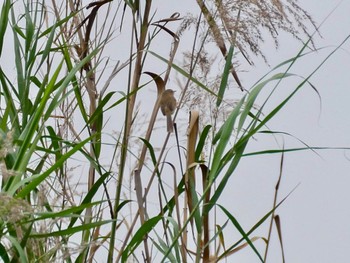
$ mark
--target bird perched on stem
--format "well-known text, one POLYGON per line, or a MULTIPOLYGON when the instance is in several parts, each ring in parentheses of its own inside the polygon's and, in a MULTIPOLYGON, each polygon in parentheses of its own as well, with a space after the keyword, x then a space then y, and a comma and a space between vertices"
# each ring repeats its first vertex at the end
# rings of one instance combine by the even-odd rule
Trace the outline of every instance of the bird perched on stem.
POLYGON ((173 124, 171 116, 175 110, 177 105, 176 100, 174 96, 174 93, 175 91, 171 89, 168 89, 164 90, 161 96, 160 103, 161 113, 162 111, 163 115, 167 117, 167 131, 169 132, 173 132, 173 124))

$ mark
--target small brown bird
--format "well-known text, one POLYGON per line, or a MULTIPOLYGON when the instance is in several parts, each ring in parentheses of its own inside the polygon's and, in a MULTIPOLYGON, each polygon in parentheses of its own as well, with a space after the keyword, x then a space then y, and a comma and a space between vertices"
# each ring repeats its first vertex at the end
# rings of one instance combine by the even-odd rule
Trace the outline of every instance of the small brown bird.
POLYGON ((173 124, 171 116, 175 110, 177 105, 176 98, 175 100, 174 94, 175 90, 174 92, 172 89, 166 89, 162 94, 161 96, 160 105, 161 110, 163 114, 163 115, 167 117, 167 131, 169 132, 173 132, 173 124))

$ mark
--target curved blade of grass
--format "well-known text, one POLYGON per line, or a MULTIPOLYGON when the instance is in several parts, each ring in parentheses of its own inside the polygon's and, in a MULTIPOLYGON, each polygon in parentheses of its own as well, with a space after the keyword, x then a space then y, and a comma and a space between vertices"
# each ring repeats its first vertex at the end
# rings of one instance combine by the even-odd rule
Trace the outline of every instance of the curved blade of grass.
MULTIPOLYGON (((277 208, 292 194, 299 185, 299 184, 291 190, 276 206, 262 217, 246 234, 248 236, 251 234, 270 217, 277 208)), ((218 261, 224 258, 232 249, 236 248, 239 244, 245 240, 246 239, 242 238, 226 250, 223 254, 218 257, 218 261)))
MULTIPOLYGON (((53 172, 57 169, 62 166, 65 161, 75 153, 78 151, 87 143, 92 139, 92 137, 88 137, 88 138, 77 144, 70 150, 65 154, 55 163, 46 171, 39 176, 35 178, 29 183, 23 187, 17 195, 18 197, 23 198, 29 194, 33 190, 43 181, 53 172)), ((14 187, 9 189, 9 194, 14 194, 18 189, 18 187, 14 187)))
MULTIPOLYGON (((30 51, 32 43, 33 38, 35 34, 34 28, 35 30, 34 22, 32 21, 32 17, 30 14, 29 8, 27 4, 25 4, 24 7, 25 12, 24 13, 25 23, 26 21, 25 28, 25 52, 26 54, 30 51)), ((37 10, 33 11, 36 13, 35 11, 39 11, 37 10)), ((33 51, 35 51, 34 49, 33 51)))
MULTIPOLYGON (((52 78, 48 84, 41 102, 37 108, 34 115, 29 123, 24 129, 19 139, 23 141, 18 151, 17 159, 14 165, 13 169, 21 173, 25 170, 29 161, 32 152, 28 152, 28 149, 32 148, 33 149, 30 145, 32 142, 33 137, 36 131, 43 113, 46 106, 47 101, 50 99, 50 95, 54 87, 56 81, 61 69, 62 63, 61 63, 53 75, 52 78)), ((21 179, 18 175, 17 179, 12 181, 12 185, 16 183, 21 179)), ((39 138, 37 135, 36 142, 39 138)))
MULTIPOLYGON (((75 74, 82 69, 84 65, 94 57, 98 53, 100 49, 96 48, 87 56, 77 64, 74 68, 70 70, 68 74, 64 79, 62 83, 58 88, 57 92, 52 100, 52 101, 46 111, 44 116, 45 120, 48 119, 54 110, 58 105, 59 99, 60 98, 62 93, 66 88, 69 84, 71 82, 75 80, 75 74)), ((61 99, 61 101, 65 99, 65 97, 61 99)))
POLYGON ((297 137, 287 132, 282 131, 270 130, 262 130, 257 133, 262 134, 269 134, 267 135, 274 134, 272 135, 278 134, 285 135, 293 138, 294 139, 295 139, 305 146, 308 147, 310 146, 305 142, 297 137))
MULTIPOLYGON (((16 25, 15 14, 13 9, 12 8, 11 13, 13 26, 12 26, 14 41, 14 49, 15 61, 17 76, 18 98, 20 100, 21 104, 23 104, 23 100, 28 99, 24 97, 25 93, 25 89, 24 91, 26 85, 25 80, 25 76, 24 76, 22 60, 23 60, 21 49, 21 43, 18 37, 19 33, 20 34, 18 30, 20 30, 16 25)), ((27 116, 23 116, 24 118, 27 116)))
POLYGON ((224 137, 225 137, 227 143, 227 139, 226 137, 232 134, 234 124, 241 111, 242 106, 244 102, 246 96, 244 96, 237 104, 225 122, 220 128, 218 132, 214 136, 212 144, 214 145, 220 140, 224 132, 224 137), (232 128, 228 130, 225 128, 228 128, 230 127, 232 128), (230 120, 231 124, 227 124, 230 120))
POLYGON ((181 259, 179 248, 179 240, 173 238, 179 235, 179 227, 176 221, 171 217, 166 217, 167 222, 171 222, 170 223, 173 227, 173 234, 170 230, 171 240, 175 242, 174 248, 175 252, 175 253, 169 252, 171 253, 166 253, 168 252, 169 244, 168 244, 156 233, 158 240, 159 244, 154 241, 153 242, 153 243, 162 254, 166 256, 169 261, 174 263, 183 261, 181 259))
POLYGON ((244 101, 243 97, 238 104, 231 113, 228 118, 222 126, 218 132, 213 140, 213 144, 216 140, 220 139, 214 153, 213 158, 212 166, 211 167, 209 177, 209 185, 213 181, 216 176, 219 169, 222 157, 223 154, 231 137, 233 131, 234 125, 238 116, 239 116, 241 107, 244 101))
MULTIPOLYGON (((52 148, 55 155, 55 159, 58 160, 63 157, 62 156, 63 152, 61 151, 63 150, 61 147, 60 143, 62 140, 56 133, 54 129, 50 126, 48 126, 47 129, 49 133, 49 138, 51 141, 51 146, 47 148, 51 149, 52 148)), ((46 149, 43 150, 46 151, 46 149)))
POLYGON ((224 98, 224 94, 227 86, 228 79, 229 73, 230 75, 230 70, 232 66, 232 60, 234 49, 233 45, 231 45, 228 53, 226 59, 226 61, 224 69, 222 76, 220 85, 217 98, 216 106, 219 107, 221 103, 223 98, 224 98))
POLYGON ((103 107, 108 103, 115 93, 116 92, 109 92, 101 101, 100 99, 98 105, 96 109, 91 116, 88 121, 87 124, 91 124, 92 123, 101 117, 101 114, 102 116, 104 112, 103 107))
POLYGON ((296 93, 302 88, 305 83, 308 83, 309 79, 317 72, 330 57, 332 57, 335 52, 339 49, 350 39, 350 35, 348 35, 327 57, 309 74, 307 78, 306 78, 297 86, 293 92, 277 106, 264 118, 261 121, 255 128, 251 130, 250 134, 254 134, 262 127, 279 112, 296 93))
POLYGON ((262 257, 250 239, 248 235, 243 229, 235 217, 224 207, 220 205, 217 206, 220 207, 223 212, 224 212, 231 222, 240 233, 245 241, 246 241, 258 257, 261 261, 261 262, 265 262, 264 261, 262 257))
POLYGON ((208 136, 210 130, 212 126, 211 125, 207 125, 203 130, 201 133, 196 149, 195 154, 195 159, 197 162, 201 161, 200 158, 200 156, 202 152, 205 145, 205 142, 208 136))
POLYGON ((66 235, 70 236, 78 232, 83 232, 83 231, 91 229, 97 227, 113 222, 115 220, 106 220, 104 221, 99 221, 91 223, 85 224, 75 227, 71 227, 66 229, 48 233, 38 234, 34 234, 30 235, 30 237, 35 238, 57 237, 67 236, 66 235))
POLYGON ((138 246, 144 239, 146 236, 162 218, 162 216, 158 215, 148 220, 140 227, 124 250, 122 254, 122 262, 126 262, 127 258, 131 255, 138 246))
POLYGON ((93 207, 94 206, 102 203, 106 201, 100 200, 102 201, 97 201, 95 202, 82 204, 78 206, 76 206, 57 212, 40 212, 35 214, 39 217, 37 217, 30 221, 38 221, 50 218, 54 218, 73 217, 79 217, 80 211, 89 207, 93 207))
POLYGON ((10 98, 8 97, 12 96, 12 92, 18 99, 19 95, 16 89, 12 83, 10 79, 7 78, 7 77, 1 68, 0 66, 0 70, 1 74, 0 73, 2 85, 5 86, 5 87, 3 87, 6 92, 5 94, 4 94, 6 98, 10 98), (11 88, 11 89, 9 88, 10 86, 11 88), (6 89, 4 88, 6 87, 6 89))
POLYGON ((196 84, 210 94, 216 97, 217 97, 217 94, 215 93, 210 89, 198 80, 184 70, 180 67, 173 63, 170 63, 170 61, 163 57, 149 50, 146 51, 152 54, 152 55, 169 65, 181 74, 187 78, 190 78, 192 82, 196 84))
POLYGON ((223 233, 224 227, 225 229, 228 223, 228 219, 223 226, 221 226, 217 224, 216 227, 217 229, 213 238, 219 237, 219 243, 216 253, 218 253, 220 248, 221 245, 225 250, 226 244, 225 246, 225 242, 224 231, 223 233))
POLYGON ((10 103, 6 103, 6 107, 4 111, 3 112, 2 116, 0 118, 0 128, 2 131, 6 131, 10 129, 7 128, 7 125, 9 121, 9 117, 11 113, 12 109, 13 110, 12 106, 13 106, 12 102, 8 102, 10 103))
POLYGON ((10 259, 8 255, 7 249, 0 243, 0 256, 5 263, 10 262, 10 259))
MULTIPOLYGON (((149 151, 152 162, 155 167, 156 167, 157 161, 154 150, 153 146, 149 143, 150 142, 145 139, 140 137, 138 138, 145 144, 149 151)), ((158 176, 160 176, 159 171, 157 168, 157 172, 156 170, 158 176)))
POLYGON ((16 134, 20 132, 20 127, 19 120, 14 100, 12 96, 12 94, 8 86, 9 83, 13 90, 13 86, 4 73, 0 67, 0 80, 2 89, 2 93, 5 100, 6 106, 5 112, 4 113, 2 117, 3 117, 1 125, 1 127, 3 131, 7 130, 7 121, 8 117, 10 118, 9 122, 11 123, 12 128, 16 133, 16 134))
POLYGON ((241 156, 249 156, 265 154, 274 154, 288 152, 302 151, 309 150, 350 150, 350 147, 316 147, 311 146, 307 147, 281 149, 276 149, 266 150, 254 152, 246 153, 241 156))
MULTIPOLYGON (((159 251, 164 254, 166 254, 166 259, 170 262, 172 263, 181 262, 181 258, 179 257, 178 256, 176 260, 175 254, 174 256, 172 252, 170 252, 166 253, 168 248, 168 244, 164 242, 164 241, 161 237, 157 235, 158 241, 158 243, 152 240, 154 245, 157 249, 159 251)), ((178 242, 176 239, 175 243, 176 242, 174 246, 175 250, 178 251, 178 249, 176 249, 178 246, 178 242)))
POLYGON ((9 0, 5 0, 3 3, 0 16, 0 55, 1 57, 3 47, 4 39, 8 23, 9 12, 12 5, 11 1, 9 0))
POLYGON ((19 258, 18 257, 19 262, 26 263, 28 262, 24 251, 17 239, 10 235, 6 235, 5 238, 9 240, 14 247, 16 251, 15 252, 15 253, 18 252, 19 258))
MULTIPOLYGON (((294 76, 293 74, 281 73, 277 73, 268 79, 260 83, 252 89, 252 90, 249 94, 246 100, 243 111, 242 111, 237 130, 237 135, 241 130, 246 120, 248 115, 250 114, 253 107, 257 98, 261 91, 266 85, 272 81, 283 79, 287 77, 294 76)), ((258 114, 253 121, 251 125, 253 125, 253 127, 256 122, 258 122, 259 116, 262 109, 260 109, 258 114)))
POLYGON ((285 263, 285 255, 284 248, 283 244, 282 235, 281 223, 279 215, 276 215, 274 219, 275 221, 277 231, 278 235, 281 248, 282 257, 283 263, 285 263))
MULTIPOLYGON (((87 194, 86 195, 81 203, 81 205, 86 205, 90 204, 92 200, 95 195, 100 189, 104 182, 108 177, 110 174, 110 172, 106 172, 108 173, 103 174, 94 184, 87 194)), ((118 208, 118 211, 128 203, 131 201, 127 200, 124 200, 126 201, 121 202, 118 208)), ((69 224, 69 227, 72 227, 76 222, 78 218, 72 218, 69 224)), ((79 209, 81 210, 76 211, 76 214, 80 214, 82 213, 84 209, 79 209)), ((113 219, 113 214, 112 217, 113 219)))
MULTIPOLYGON (((222 179, 215 190, 214 194, 213 195, 208 203, 204 208, 203 213, 205 212, 207 215, 209 212, 216 203, 219 198, 223 192, 229 179, 238 165, 242 156, 248 141, 244 141, 246 142, 242 144, 236 144, 240 146, 235 146, 233 150, 234 154, 234 157, 231 163, 222 179)), ((217 175, 213 178, 214 181, 217 175)))

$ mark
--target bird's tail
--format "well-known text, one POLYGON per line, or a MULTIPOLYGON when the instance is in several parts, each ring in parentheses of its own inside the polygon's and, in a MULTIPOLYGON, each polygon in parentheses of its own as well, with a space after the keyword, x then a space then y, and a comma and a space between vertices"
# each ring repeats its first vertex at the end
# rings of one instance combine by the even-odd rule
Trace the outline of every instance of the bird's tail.
POLYGON ((167 131, 171 133, 173 132, 173 123, 171 115, 167 115, 166 118, 167 116, 167 131))

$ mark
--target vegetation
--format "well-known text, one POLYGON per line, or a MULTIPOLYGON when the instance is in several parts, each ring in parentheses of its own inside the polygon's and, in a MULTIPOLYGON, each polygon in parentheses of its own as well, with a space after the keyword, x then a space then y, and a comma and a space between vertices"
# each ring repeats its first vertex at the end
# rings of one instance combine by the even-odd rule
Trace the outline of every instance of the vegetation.
MULTIPOLYGON (((315 49, 313 36, 318 30, 310 15, 293 0, 269 0, 259 1, 235 0, 195 1, 201 12, 181 15, 175 9, 172 16, 158 12, 155 1, 109 0, 91 2, 85 7, 81 1, 16 1, 4 0, 1 8, 0 37, 0 139, 1 143, 0 246, 1 259, 6 262, 213 262, 228 260, 238 251, 250 248, 261 262, 265 261, 269 250, 270 234, 274 226, 281 235, 280 219, 275 210, 287 197, 278 198, 278 188, 282 173, 276 187, 275 199, 270 209, 249 229, 245 230, 230 208, 221 205, 220 200, 243 157, 247 156, 246 147, 254 137, 261 133, 275 135, 267 127, 268 123, 289 101, 294 95, 306 86, 310 86, 317 92, 309 81, 312 74, 301 81, 286 98, 266 109, 272 95, 291 74, 290 70, 302 56, 315 49), (285 32, 305 43, 299 53, 277 66, 250 88, 244 86, 239 77, 240 63, 253 64, 256 57, 267 58, 260 47, 266 37, 272 39, 277 48, 279 32, 285 32), (169 86, 175 87, 178 107, 174 115, 175 125, 174 133, 166 133, 164 116, 158 115, 160 95, 169 86), (269 234, 263 238, 253 233, 267 221, 270 225, 269 234), (225 238, 233 228, 241 235, 235 243, 227 243, 225 238), (217 216, 224 217, 224 224, 217 223, 217 216), (264 243, 264 250, 255 245, 258 241, 264 243), (190 112, 188 127, 183 119, 190 112), (269 96, 261 96, 262 90, 268 91, 269 96), (235 97, 226 91, 235 89, 235 97), (176 145, 169 143, 173 137, 176 145)), ((267 153, 280 154, 282 168, 284 152, 294 150, 281 147, 267 153)), ((304 144, 301 149, 313 150, 304 144)), ((249 153, 257 157, 264 153, 249 153)))

